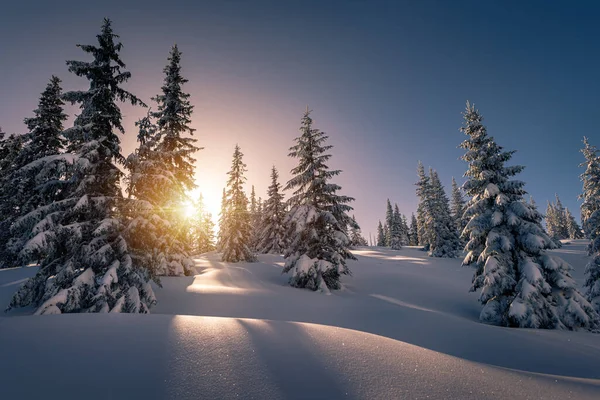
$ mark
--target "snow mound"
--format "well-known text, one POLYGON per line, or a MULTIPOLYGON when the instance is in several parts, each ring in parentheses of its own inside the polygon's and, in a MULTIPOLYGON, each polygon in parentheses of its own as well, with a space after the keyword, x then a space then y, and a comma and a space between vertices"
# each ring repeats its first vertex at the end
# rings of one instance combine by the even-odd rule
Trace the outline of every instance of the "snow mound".
POLYGON ((470 362, 383 337, 345 329, 314 324, 244 319, 158 315, 108 314, 99 315, 77 314, 57 317, 39 316, 0 319, 0 362, 1 392, 3 398, 118 399, 138 398, 151 399, 305 399, 380 399, 387 398, 480 399, 529 398, 560 399, 566 398, 599 399, 600 381, 523 373, 470 362), (38 365, 52 365, 40 374, 38 365))

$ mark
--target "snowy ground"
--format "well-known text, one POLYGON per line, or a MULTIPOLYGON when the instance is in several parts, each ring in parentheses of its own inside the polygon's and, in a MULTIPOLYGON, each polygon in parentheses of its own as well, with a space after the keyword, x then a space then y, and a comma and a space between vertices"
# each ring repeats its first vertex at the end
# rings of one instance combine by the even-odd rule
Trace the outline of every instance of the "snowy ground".
MULTIPOLYGON (((40 386, 58 391, 61 384, 77 387, 97 387, 96 398, 129 397, 129 393, 145 394, 150 398, 364 398, 600 398, 600 335, 583 332, 541 331, 493 327, 479 323, 477 295, 468 292, 472 271, 460 266, 460 260, 432 259, 417 249, 364 249, 356 252, 359 261, 350 264, 354 276, 345 279, 345 289, 327 296, 286 286, 287 276, 281 275, 282 257, 261 255, 258 263, 223 264, 214 253, 198 259, 196 277, 163 278, 163 288, 155 289, 159 303, 150 315, 80 315, 9 318, 30 311, 25 309, 0 319, 0 398, 34 398, 40 386), (45 368, 36 385, 26 385, 22 377, 38 372, 38 365, 45 368), (65 375, 81 376, 81 382, 74 385, 75 377, 66 381, 65 375), (100 377, 88 372, 90 368, 102 369, 100 377), (35 356, 19 357, 35 349, 35 356), (150 371, 139 366, 146 364, 155 367, 150 371)), ((34 268, 0 270, 0 305, 3 309, 22 280, 36 272, 34 268)), ((584 241, 574 241, 556 252, 575 267, 574 277, 581 284, 586 260, 584 241)))

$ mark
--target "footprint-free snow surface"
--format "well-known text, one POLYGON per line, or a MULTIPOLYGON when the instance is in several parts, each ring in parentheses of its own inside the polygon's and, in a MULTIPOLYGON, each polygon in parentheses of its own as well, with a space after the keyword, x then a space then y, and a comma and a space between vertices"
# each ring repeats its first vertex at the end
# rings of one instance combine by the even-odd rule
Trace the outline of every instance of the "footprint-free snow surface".
MULTIPOLYGON (((106 398, 183 399, 336 399, 340 398, 357 399, 484 399, 489 398, 600 399, 600 335, 586 332, 549 331, 501 328, 478 323, 477 294, 468 292, 472 270, 460 266, 460 259, 432 259, 419 249, 405 248, 399 251, 379 248, 365 248, 355 251, 359 261, 349 263, 354 276, 344 278, 345 288, 328 295, 287 287, 287 277, 281 274, 283 260, 280 256, 262 255, 257 263, 222 264, 215 253, 198 257, 196 277, 162 278, 163 288, 155 288, 159 303, 149 315, 87 315, 29 316, 32 310, 17 310, 0 317, 0 399, 102 399, 106 398)), ((21 282, 35 273, 35 268, 0 270, 0 307, 4 308, 21 282)), ((555 252, 574 266, 573 276, 582 284, 586 241, 576 241, 555 252)))

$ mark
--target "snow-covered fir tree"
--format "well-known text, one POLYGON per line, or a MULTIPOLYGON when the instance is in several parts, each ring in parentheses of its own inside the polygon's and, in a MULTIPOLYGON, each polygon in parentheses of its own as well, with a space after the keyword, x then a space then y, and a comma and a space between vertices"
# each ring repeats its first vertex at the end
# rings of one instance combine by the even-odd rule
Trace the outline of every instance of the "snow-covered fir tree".
POLYGON ((428 251, 433 236, 432 227, 431 225, 427 224, 428 214, 432 206, 431 204, 432 198, 431 191, 430 178, 426 175, 423 164, 419 161, 417 170, 418 180, 416 184, 416 194, 419 199, 416 218, 417 220, 417 227, 418 243, 424 247, 424 250, 428 251))
POLYGON ((326 164, 331 156, 328 152, 333 146, 325 144, 329 136, 314 127, 308 108, 302 119, 299 137, 295 139, 296 144, 290 148, 290 157, 298 159, 298 164, 291 172, 293 177, 287 182, 285 189, 293 191, 289 200, 290 210, 287 219, 289 245, 284 254, 286 261, 283 273, 291 272, 290 284, 294 286, 327 292, 331 289, 339 289, 341 285, 341 275, 350 275, 346 260, 355 258, 349 250, 350 242, 346 232, 352 221, 347 213, 353 209, 347 204, 355 199, 337 194, 341 187, 330 180, 340 174, 341 170, 330 170, 326 164))
POLYGON ((384 247, 386 246, 386 234, 383 226, 381 222, 381 221, 378 222, 377 235, 376 242, 377 246, 384 247))
MULTIPOLYGON (((600 208, 600 158, 597 147, 589 143, 588 139, 584 137, 583 141, 584 147, 581 151, 586 159, 580 166, 586 169, 580 176, 583 184, 582 194, 578 197, 582 200, 581 209, 581 221, 583 230, 586 236, 594 241, 596 233, 594 224, 587 223, 590 219, 600 208)), ((590 255, 592 253, 590 248, 590 255)))
POLYGON ((565 207, 565 214, 567 223, 567 227, 568 235, 569 239, 583 239, 584 237, 583 232, 581 228, 570 211, 565 207))
POLYGON ((229 178, 227 183, 225 213, 220 229, 221 241, 222 261, 227 262, 238 262, 242 261, 251 262, 257 260, 251 248, 252 233, 251 216, 248 210, 248 200, 243 188, 245 180, 246 165, 243 161, 243 154, 237 144, 234 151, 231 170, 228 172, 229 178))
POLYGON ((390 222, 389 235, 389 248, 396 250, 400 250, 402 247, 402 218, 397 204, 396 203, 392 213, 392 218, 390 222))
POLYGON ((356 221, 354 214, 352 217, 352 222, 350 226, 350 232, 349 234, 351 243, 351 247, 367 246, 368 245, 367 241, 362 235, 360 227, 356 221))
POLYGON ((429 255, 433 257, 446 257, 451 258, 458 257, 461 252, 461 245, 456 226, 456 220, 451 216, 449 201, 436 171, 430 169, 430 179, 431 201, 427 203, 431 208, 427 211, 425 223, 431 229, 429 249, 429 255))
POLYGON ((147 270, 133 265, 127 244, 121 233, 122 227, 119 209, 122 198, 119 183, 122 173, 114 162, 123 162, 117 131, 123 132, 121 112, 116 102, 120 100, 136 104, 142 103, 135 97, 120 86, 131 77, 119 55, 122 45, 114 40, 119 37, 114 34, 109 20, 104 20, 97 45, 78 45, 82 50, 93 57, 92 61, 66 61, 70 71, 89 80, 88 91, 72 91, 63 95, 66 100, 80 105, 81 112, 75 120, 73 127, 64 132, 69 141, 68 150, 77 159, 69 177, 71 185, 63 200, 39 208, 25 217, 38 220, 34 230, 35 236, 24 246, 33 252, 42 252, 44 257, 38 272, 22 286, 12 299, 10 307, 35 306, 38 314, 77 312, 119 312, 146 313, 155 301, 147 270))
POLYGON ((410 239, 409 237, 410 231, 407 220, 405 215, 401 214, 401 219, 400 223, 401 227, 401 236, 400 234, 401 241, 401 245, 404 246, 409 245, 410 239))
POLYGON ((551 238, 546 234, 541 225, 542 215, 524 199, 524 182, 510 179, 523 170, 523 166, 505 166, 515 152, 504 150, 488 135, 480 113, 468 102, 461 131, 468 137, 460 146, 466 151, 462 159, 468 163, 467 180, 463 187, 470 200, 465 214, 470 219, 465 229, 469 239, 466 248, 467 254, 462 264, 474 266, 475 270, 471 291, 481 289, 479 300, 484 306, 479 318, 484 322, 498 325, 531 328, 564 328, 569 329, 597 327, 599 317, 590 304, 578 291, 569 271, 571 267, 561 259, 546 251, 555 247, 551 238))
POLYGON ((283 194, 281 192, 281 185, 278 180, 279 176, 277 169, 273 166, 271 172, 271 183, 267 190, 268 198, 264 203, 262 212, 263 216, 262 221, 262 226, 258 248, 260 253, 283 254, 286 246, 285 237, 285 230, 284 221, 286 214, 283 194))
POLYGON ((385 222, 384 229, 386 237, 386 245, 387 247, 391 247, 392 243, 392 231, 394 223, 393 207, 389 199, 387 199, 386 210, 385 222))
POLYGON ((175 268, 168 268, 167 274, 190 274, 193 262, 189 254, 190 248, 184 215, 181 211, 185 202, 189 200, 187 193, 195 188, 194 177, 194 161, 193 154, 203 148, 195 146, 197 139, 192 137, 195 130, 190 125, 194 106, 189 101, 190 94, 184 92, 183 86, 189 81, 182 76, 181 58, 182 54, 175 44, 171 49, 167 60, 167 64, 163 71, 165 75, 161 93, 153 98, 157 105, 157 111, 150 114, 156 119, 156 145, 154 150, 159 154, 163 165, 165 176, 169 176, 168 187, 162 187, 162 196, 157 199, 157 204, 161 209, 170 213, 168 217, 170 224, 169 235, 184 245, 183 247, 169 250, 169 264, 177 264, 175 268))
POLYGON ((127 225, 124 233, 130 248, 134 264, 147 267, 153 277, 166 275, 177 276, 186 274, 191 276, 194 264, 188 254, 188 248, 182 235, 172 235, 174 224, 181 225, 180 221, 174 219, 174 213, 165 202, 172 194, 172 190, 177 190, 178 184, 169 170, 163 157, 164 153, 159 151, 160 137, 158 127, 153 123, 150 114, 136 123, 139 129, 138 138, 139 145, 135 152, 128 157, 125 164, 129 172, 127 189, 129 196, 126 202, 127 206, 127 225))
POLYGON ((228 206, 227 201, 227 197, 226 188, 223 188, 222 193, 220 209, 218 224, 219 222, 219 230, 217 236, 217 240, 216 249, 218 252, 222 252, 222 248, 223 236, 222 238, 223 229, 220 228, 224 226, 225 219, 227 214, 227 208, 228 206))
POLYGON ((565 209, 560 200, 559 196, 555 193, 555 201, 554 206, 556 213, 556 226, 557 230, 556 234, 559 239, 565 239, 569 238, 568 225, 568 220, 565 209))
POLYGON ((18 160, 23 146, 24 139, 22 135, 13 135, 3 139, 0 143, 0 248, 0 268, 5 268, 17 266, 19 259, 15 256, 15 252, 10 248, 9 244, 12 238, 11 230, 14 222, 19 213, 19 204, 26 200, 14 194, 12 181, 15 173, 19 168, 18 160))
POLYGON ((8 243, 9 257, 2 257, 4 263, 12 261, 14 266, 32 261, 30 255, 22 251, 25 243, 33 237, 33 226, 29 223, 35 220, 31 219, 23 220, 18 217, 24 217, 37 208, 47 206, 60 199, 65 182, 63 178, 68 168, 68 164, 61 160, 59 155, 64 149, 63 124, 67 117, 63 110, 62 90, 59 77, 52 76, 41 96, 38 104, 38 108, 33 111, 34 116, 24 120, 29 132, 21 136, 19 141, 22 146, 15 159, 14 170, 7 178, 6 188, 10 188, 10 195, 8 199, 12 205, 11 210, 6 210, 1 214, 8 219, 14 218, 15 223, 11 225, 10 234, 11 238, 8 243))
POLYGON ((418 225, 417 220, 413 212, 411 215, 411 221, 409 229, 409 245, 412 246, 417 246, 420 244, 418 240, 418 225))
POLYGON ((259 210, 259 202, 256 196, 254 184, 253 186, 252 184, 249 205, 250 220, 251 226, 251 236, 250 247, 253 252, 257 252, 260 238, 261 224, 261 210, 259 210))
POLYGON ((600 156, 596 147, 589 144, 587 138, 584 138, 584 148, 582 152, 585 158, 585 162, 580 165, 585 168, 585 172, 580 176, 583 183, 583 189, 580 197, 583 201, 581 208, 582 225, 586 234, 591 240, 590 244, 588 248, 591 259, 586 267, 585 274, 586 279, 584 286, 586 290, 587 299, 591 302, 596 311, 600 314, 600 156))
POLYGON ((465 209, 465 201, 462 192, 453 176, 452 180, 451 201, 450 206, 451 214, 455 222, 460 237, 468 221, 463 217, 465 209))

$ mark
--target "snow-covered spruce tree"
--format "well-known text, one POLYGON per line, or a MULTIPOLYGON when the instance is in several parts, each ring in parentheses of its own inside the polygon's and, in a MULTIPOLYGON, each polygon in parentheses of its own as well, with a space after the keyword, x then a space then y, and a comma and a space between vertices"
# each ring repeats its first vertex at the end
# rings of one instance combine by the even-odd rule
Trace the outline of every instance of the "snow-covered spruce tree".
POLYGON ((386 236, 384 228, 381 222, 382 221, 379 221, 377 231, 377 236, 376 240, 377 246, 384 247, 386 246, 386 236))
POLYGON ((9 246, 12 237, 11 230, 16 217, 19 213, 19 205, 26 200, 17 194, 15 197, 12 179, 14 174, 19 168, 18 160, 23 146, 24 139, 22 135, 12 135, 3 139, 0 143, 0 248, 0 268, 7 268, 16 266, 19 261, 9 246))
POLYGON ((446 257, 451 258, 458 257, 461 252, 461 245, 455 219, 451 216, 449 201, 436 171, 430 169, 430 184, 432 200, 429 204, 431 208, 427 214, 426 222, 432 230, 429 251, 429 255, 433 257, 446 257))
POLYGON ((588 227, 590 234, 593 238, 589 246, 589 251, 592 256, 585 270, 585 275, 586 279, 584 285, 586 292, 586 296, 596 311, 596 312, 600 314, 600 210, 596 210, 587 220, 588 227))
POLYGON ((474 107, 467 103, 464 126, 460 129, 469 137, 460 145, 465 151, 462 159, 468 163, 467 180, 463 187, 470 200, 465 215, 470 219, 465 229, 470 239, 466 246, 467 255, 463 261, 463 265, 472 265, 475 269, 471 291, 481 289, 479 300, 484 306, 480 316, 481 321, 492 324, 515 327, 559 329, 593 328, 597 325, 599 316, 577 290, 569 271, 571 267, 561 259, 545 251, 554 248, 553 241, 544 231, 541 225, 542 215, 522 198, 525 193, 523 182, 511 178, 523 170, 523 166, 505 166, 515 152, 504 150, 488 135, 480 114, 474 107))
POLYGON ((401 245, 404 246, 409 245, 410 238, 409 237, 409 228, 406 217, 405 215, 401 214, 401 245))
POLYGON ((453 176, 452 181, 451 201, 450 206, 451 214, 455 222, 460 237, 468 221, 463 217, 465 209, 465 202, 460 188, 453 176))
POLYGON ((182 235, 173 235, 173 226, 180 221, 173 221, 173 213, 169 203, 165 204, 165 200, 171 197, 174 190, 180 189, 178 183, 168 167, 168 161, 163 158, 165 154, 159 150, 160 140, 160 133, 150 114, 136 123, 139 129, 138 138, 139 145, 135 152, 128 157, 125 165, 129 172, 127 190, 130 196, 126 201, 126 211, 127 224, 124 234, 130 248, 134 264, 147 267, 153 277, 171 275, 169 276, 191 275, 194 264, 188 254, 188 249, 182 235))
POLYGON ((586 290, 587 299, 591 302, 597 312, 600 313, 600 156, 596 147, 589 144, 587 138, 584 138, 584 149, 581 149, 586 161, 579 166, 586 168, 584 172, 581 176, 583 187, 582 193, 579 197, 583 200, 581 207, 581 213, 582 225, 585 233, 591 241, 588 249, 589 253, 592 257, 586 267, 585 273, 586 279, 584 286, 586 290))
MULTIPOLYGON (((36 209, 47 206, 60 199, 64 188, 65 182, 64 178, 68 165, 59 154, 64 151, 63 123, 68 117, 63 111, 62 91, 60 78, 52 76, 41 96, 38 104, 38 108, 33 111, 34 116, 24 120, 29 132, 22 136, 22 147, 15 159, 14 170, 7 178, 7 187, 11 189, 9 194, 13 205, 15 223, 11 225, 10 234, 11 238, 8 244, 8 248, 12 254, 10 258, 16 265, 39 260, 32 260, 28 252, 22 252, 24 244, 33 237, 33 228, 31 224, 35 219, 23 218, 36 209)), ((6 217, 12 217, 7 213, 2 213, 6 217)), ((7 257, 2 260, 8 261, 7 257)))
POLYGON ((419 180, 416 184, 417 187, 416 194, 419 199, 419 202, 417 208, 417 229, 419 245, 423 246, 425 251, 428 251, 433 237, 433 233, 432 226, 426 222, 430 219, 429 214, 432 207, 432 198, 430 180, 429 176, 426 175, 423 164, 419 161, 417 171, 419 180))
POLYGON ((279 176, 277 169, 273 166, 271 172, 271 183, 267 191, 269 198, 264 202, 263 211, 262 228, 258 248, 259 252, 263 254, 271 253, 272 254, 283 254, 286 246, 285 239, 285 232, 284 221, 286 214, 285 210, 284 197, 281 191, 281 185, 278 180, 279 176))
POLYGON ((252 233, 251 220, 251 216, 248 210, 248 200, 243 189, 243 185, 245 181, 244 172, 246 172, 246 165, 242 161, 243 154, 237 144, 234 151, 231 170, 228 172, 229 178, 227 183, 226 198, 226 211, 220 228, 221 232, 222 261, 227 262, 238 262, 242 261, 253 262, 256 258, 251 248, 252 233))
POLYGON ((387 199, 386 210, 386 216, 384 228, 386 237, 386 245, 387 247, 391 247, 392 243, 392 232, 394 224, 393 208, 389 199, 387 199))
POLYGON ((353 214, 350 229, 350 233, 349 233, 351 244, 352 247, 367 246, 368 244, 366 239, 362 236, 360 227, 356 221, 355 217, 353 214))
MULTIPOLYGON (((595 226, 588 223, 592 215, 600 209, 600 156, 597 147, 590 144, 587 138, 583 138, 584 147, 581 151, 585 157, 585 161, 579 166, 585 168, 585 170, 580 177, 583 184, 582 194, 578 197, 583 201, 581 205, 581 221, 583 230, 586 236, 592 240, 595 240, 595 226)), ((591 247, 590 254, 592 254, 591 247)))
POLYGON ((418 238, 418 225, 417 220, 413 212, 411 216, 411 221, 409 229, 409 245, 412 246, 417 246, 419 245, 418 238))
POLYGON ((558 239, 565 239, 569 238, 568 225, 568 221, 565 209, 557 194, 555 194, 555 200, 554 207, 556 211, 557 233, 558 239))
POLYGON ((583 239, 584 237, 583 232, 581 228, 570 211, 566 208, 565 207, 565 212, 567 221, 567 225, 568 235, 569 239, 583 239))
POLYGON ((355 199, 337 194, 341 187, 331 182, 332 178, 340 174, 341 170, 330 170, 327 163, 331 156, 328 152, 333 146, 325 144, 329 136, 313 127, 308 108, 302 119, 299 137, 295 139, 296 144, 290 148, 289 156, 298 159, 298 164, 291 172, 293 176, 287 183, 285 189, 293 191, 289 204, 291 208, 287 218, 289 245, 284 254, 286 261, 283 272, 293 272, 289 282, 292 286, 327 292, 331 289, 339 289, 341 285, 341 275, 351 275, 345 260, 355 258, 349 250, 350 240, 346 234, 347 227, 351 225, 351 219, 347 213, 353 209, 347 204, 355 199))
POLYGON ((250 247, 253 252, 257 252, 260 238, 261 222, 261 210, 259 210, 259 202, 257 199, 254 185, 251 185, 251 191, 249 205, 250 220, 251 226, 251 234, 250 247))
POLYGON ((78 45, 82 50, 93 57, 93 61, 66 61, 70 71, 89 80, 89 90, 68 92, 63 96, 66 100, 80 105, 81 112, 75 120, 73 127, 64 132, 69 142, 68 150, 78 158, 69 178, 72 184, 64 199, 35 212, 32 217, 40 220, 35 229, 36 235, 24 247, 41 251, 45 256, 36 275, 25 283, 13 297, 10 307, 35 306, 38 314, 77 312, 119 312, 146 313, 156 301, 149 282, 148 270, 134 266, 126 243, 121 233, 122 227, 119 209, 122 198, 119 182, 122 174, 114 162, 123 162, 117 130, 123 132, 121 111, 115 102, 119 100, 141 105, 135 96, 121 88, 121 84, 130 78, 130 73, 122 70, 125 66, 119 55, 122 45, 114 40, 119 37, 113 33, 110 20, 105 19, 96 45, 78 45))
POLYGON ((398 250, 402 248, 402 218, 397 204, 396 203, 393 211, 391 223, 389 233, 390 240, 389 244, 391 249, 398 250))
POLYGON ((558 220, 556 214, 556 210, 553 203, 548 201, 546 210, 545 219, 546 231, 549 236, 557 243, 560 239, 558 235, 558 220))
POLYGON ((214 238, 214 224, 212 220, 212 214, 206 210, 203 196, 201 192, 197 199, 192 202, 193 206, 196 211, 194 215, 191 219, 191 235, 193 244, 192 248, 195 253, 202 254, 211 251, 215 249, 214 238))
POLYGON ((189 81, 181 75, 181 53, 175 44, 169 53, 168 62, 163 71, 165 75, 161 93, 153 98, 157 105, 157 111, 150 114, 156 119, 156 145, 154 150, 160 155, 165 175, 170 177, 168 188, 163 188, 163 196, 157 199, 157 204, 161 209, 170 213, 167 218, 171 226, 168 234, 185 245, 183 249, 175 248, 169 250, 169 264, 175 263, 183 268, 170 269, 165 272, 171 274, 190 273, 193 262, 189 255, 191 245, 185 220, 181 210, 182 205, 188 200, 187 193, 195 187, 194 178, 194 161, 193 154, 202 149, 194 144, 198 141, 191 137, 196 129, 190 127, 193 108, 189 100, 190 95, 183 91, 183 85, 189 81))
POLYGON ((224 231, 223 228, 228 209, 227 199, 226 188, 223 188, 222 193, 221 203, 218 224, 219 222, 219 230, 217 234, 217 239, 216 248, 217 252, 222 252, 222 245, 223 239, 222 235, 224 231))

